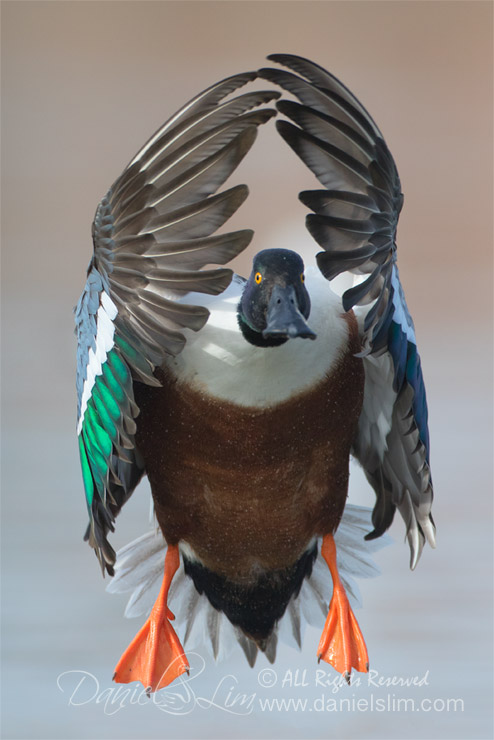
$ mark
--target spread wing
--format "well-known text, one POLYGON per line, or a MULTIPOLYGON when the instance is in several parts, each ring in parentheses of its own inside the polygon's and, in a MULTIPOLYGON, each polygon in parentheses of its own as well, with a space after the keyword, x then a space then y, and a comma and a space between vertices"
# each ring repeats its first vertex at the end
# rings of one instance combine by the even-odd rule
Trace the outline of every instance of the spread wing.
POLYGON ((178 355, 185 343, 182 328, 200 330, 210 315, 206 308, 175 301, 189 291, 218 294, 229 285, 233 271, 223 268, 201 270, 206 265, 227 263, 247 246, 253 234, 247 230, 218 235, 214 234, 245 200, 248 190, 242 185, 216 193, 252 146, 259 126, 277 113, 261 106, 280 95, 276 92, 259 91, 233 96, 236 90, 257 77, 256 73, 246 73, 227 78, 198 95, 157 131, 124 170, 98 206, 92 229, 94 253, 89 266, 86 285, 76 309, 78 418, 77 431, 89 522, 86 536, 104 568, 112 575, 115 554, 107 539, 115 518, 144 473, 144 465, 134 442, 138 409, 134 400, 134 382, 159 385, 153 374, 154 367, 161 365, 166 355, 178 355))
POLYGON ((396 264, 396 230, 403 199, 397 168, 380 131, 366 110, 349 90, 331 74, 306 59, 289 55, 273 55, 268 58, 294 71, 265 68, 259 74, 293 94, 300 102, 281 100, 277 105, 280 111, 294 123, 279 120, 276 127, 283 138, 315 174, 325 189, 302 192, 299 199, 313 211, 306 220, 308 230, 323 250, 317 256, 318 267, 329 281, 345 270, 355 274, 354 286, 343 294, 343 306, 347 311, 354 307, 359 321, 366 378, 364 401, 354 451, 376 493, 377 499, 373 514, 373 530, 366 538, 378 537, 389 527, 397 507, 405 521, 411 553, 411 568, 415 567, 426 539, 434 546, 434 525, 430 513, 432 500, 426 396, 412 319, 408 311, 396 264))

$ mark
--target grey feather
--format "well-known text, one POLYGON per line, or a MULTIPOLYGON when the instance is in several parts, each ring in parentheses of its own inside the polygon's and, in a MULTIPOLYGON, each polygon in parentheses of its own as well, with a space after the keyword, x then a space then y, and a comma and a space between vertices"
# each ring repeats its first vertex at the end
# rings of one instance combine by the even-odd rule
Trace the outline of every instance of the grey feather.
POLYGON ((265 68, 259 74, 295 96, 300 102, 280 100, 276 107, 292 122, 278 121, 277 128, 281 136, 313 172, 326 189, 301 192, 299 199, 314 212, 305 219, 308 230, 324 251, 316 256, 321 272, 330 280, 345 270, 359 277, 342 297, 345 311, 355 308, 358 317, 366 379, 364 402, 354 452, 376 493, 376 503, 373 514, 374 529, 367 538, 379 537, 390 525, 397 507, 404 519, 411 552, 411 566, 415 567, 426 539, 434 546, 434 525, 431 515, 432 493, 425 393, 412 320, 408 311, 396 264, 396 230, 403 199, 397 168, 379 129, 368 112, 348 88, 327 71, 306 59, 292 55, 276 54, 268 58, 293 71, 265 68))
POLYGON ((255 664, 258 655, 259 649, 253 640, 252 640, 247 637, 237 628, 237 639, 239 644, 242 649, 251 668, 253 668, 255 664))
POLYGON ((227 263, 248 245, 253 232, 243 231, 217 236, 216 232, 242 204, 248 192, 244 185, 217 192, 252 147, 258 128, 277 112, 262 106, 280 96, 277 91, 257 91, 225 99, 258 75, 252 71, 224 79, 196 96, 162 126, 129 163, 98 206, 92 228, 94 252, 88 271, 87 284, 76 310, 78 345, 77 372, 78 416, 86 468, 85 482, 90 518, 87 536, 102 564, 111 573, 115 555, 106 538, 117 515, 145 470, 134 442, 138 409, 134 401, 132 381, 155 385, 154 369, 169 355, 177 355, 185 344, 184 328, 199 332, 210 314, 206 308, 175 301, 190 291, 215 295, 226 289, 232 278, 232 271, 224 268, 201 270, 206 265, 227 263), (102 373, 111 344, 122 365, 121 372, 126 384, 119 420, 110 423, 102 394, 88 384, 88 366, 92 350, 95 354, 99 320, 107 334, 100 340, 99 361, 92 360, 91 379, 102 373), (91 450, 98 435, 86 436, 106 426, 113 445, 91 450), (88 402, 92 413, 85 417, 88 402), (93 496, 94 485, 99 495, 93 496))
POLYGON ((300 650, 301 646, 301 633, 300 612, 294 607, 294 603, 292 599, 289 604, 287 609, 290 619, 291 623, 292 633, 297 644, 300 650))

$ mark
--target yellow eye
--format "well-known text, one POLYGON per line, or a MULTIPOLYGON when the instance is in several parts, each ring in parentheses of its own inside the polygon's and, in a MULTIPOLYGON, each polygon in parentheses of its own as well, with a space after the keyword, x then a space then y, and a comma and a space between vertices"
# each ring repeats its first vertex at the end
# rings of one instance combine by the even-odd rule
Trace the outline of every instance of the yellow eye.
POLYGON ((262 282, 262 276, 260 272, 257 272, 255 275, 255 281, 258 285, 259 284, 262 282))
POLYGON ((300 276, 301 282, 304 283, 305 281, 305 276, 303 272, 300 276))

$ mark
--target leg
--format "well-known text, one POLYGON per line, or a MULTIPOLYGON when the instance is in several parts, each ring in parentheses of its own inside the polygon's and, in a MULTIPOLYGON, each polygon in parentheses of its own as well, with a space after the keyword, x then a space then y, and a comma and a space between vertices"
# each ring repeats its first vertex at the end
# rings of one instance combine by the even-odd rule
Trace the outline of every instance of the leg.
POLYGON ((166 686, 190 668, 181 644, 169 620, 173 620, 174 616, 167 606, 167 598, 172 579, 180 564, 178 546, 174 545, 168 547, 165 559, 164 577, 160 592, 148 620, 123 654, 116 667, 113 679, 118 683, 127 683, 139 680, 151 693, 166 686))
POLYGON ((352 667, 361 672, 368 672, 368 658, 365 643, 356 619, 349 604, 347 596, 337 570, 336 551, 333 535, 324 535, 321 549, 321 554, 327 563, 333 580, 333 593, 326 621, 318 648, 318 659, 329 663, 340 673, 344 674, 348 682, 352 667))

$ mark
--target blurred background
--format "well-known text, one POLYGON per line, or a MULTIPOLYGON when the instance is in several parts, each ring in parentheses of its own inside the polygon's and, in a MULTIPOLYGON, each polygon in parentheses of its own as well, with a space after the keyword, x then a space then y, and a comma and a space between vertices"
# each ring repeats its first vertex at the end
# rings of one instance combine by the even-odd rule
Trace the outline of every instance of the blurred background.
MULTIPOLYGON (((3 738, 397 738, 492 738, 492 3, 481 2, 205 2, 2 2, 2 410, 3 738), (386 679, 419 677, 421 687, 356 685, 338 692, 317 685, 315 651, 320 634, 308 629, 301 652, 280 647, 274 687, 263 686, 264 656, 252 671, 239 652, 217 666, 210 659, 193 686, 199 701, 173 711, 111 694, 113 665, 140 625, 123 618, 124 598, 106 594, 96 559, 82 539, 86 515, 75 436, 74 340, 72 310, 82 289, 91 252, 90 227, 96 205, 118 174, 153 131, 193 95, 224 76, 265 65, 265 56, 278 51, 310 57, 342 79, 375 117, 397 162, 406 201, 399 228, 399 265, 408 303, 415 320, 429 400, 438 549, 426 549, 416 572, 410 573, 401 519, 392 526, 393 544, 376 555, 383 575, 360 584, 365 606, 357 615, 369 648, 372 668, 386 679), (321 697, 354 700, 344 711, 262 709, 257 699, 295 697, 313 701, 321 697), (247 710, 209 705, 215 688, 227 680, 237 693, 257 696, 247 710), (372 696, 386 700, 386 711, 369 711, 354 703, 372 696), (395 699, 431 700, 432 711, 411 711, 395 699), (85 671, 94 676, 71 701, 79 679, 70 671, 85 671), (447 699, 461 699, 454 712, 447 699)), ((250 254, 269 245, 300 250, 310 260, 316 249, 304 227, 305 210, 297 200, 298 191, 316 182, 268 125, 230 183, 248 182, 252 193, 231 226, 257 230, 250 254)), ((112 543, 119 547, 148 528, 148 492, 145 484, 123 511, 112 543)), ((351 480, 351 499, 372 506, 372 494, 358 471, 351 480)), ((248 271, 248 258, 236 269, 248 271)))

